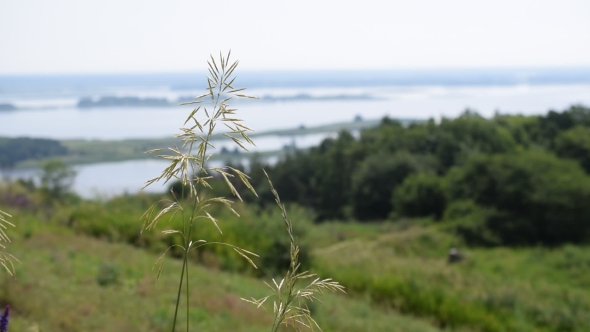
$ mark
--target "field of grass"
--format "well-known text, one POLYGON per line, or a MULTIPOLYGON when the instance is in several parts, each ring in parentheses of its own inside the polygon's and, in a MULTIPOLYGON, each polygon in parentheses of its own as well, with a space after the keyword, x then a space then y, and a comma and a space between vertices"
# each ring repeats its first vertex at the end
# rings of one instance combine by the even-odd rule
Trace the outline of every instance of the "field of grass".
POLYGON ((343 240, 314 251, 314 268, 324 274, 332 276, 346 286, 352 294, 368 295, 373 301, 411 314, 434 318, 440 327, 466 327, 484 331, 586 331, 590 329, 590 248, 567 245, 559 248, 464 248, 458 240, 434 226, 411 226, 406 229, 387 230, 395 226, 374 225, 366 227, 380 229, 371 236, 366 234, 359 237, 346 236, 346 227, 340 229, 339 235, 343 240), (447 263, 447 254, 450 247, 460 247, 466 257, 462 263, 452 264, 447 263))
MULTIPOLYGON (((347 287, 347 295, 326 295, 323 304, 315 304, 311 307, 324 331, 433 331, 442 328, 458 331, 588 331, 590 327, 590 248, 582 246, 511 248, 467 248, 455 236, 428 220, 405 220, 371 224, 339 222, 312 224, 312 214, 292 205, 289 210, 309 268, 321 276, 331 277, 347 287), (447 262, 448 249, 458 247, 465 256, 464 261, 453 265, 447 262)), ((1 207, 15 215, 18 229, 10 250, 24 263, 17 267, 17 279, 3 277, 0 293, 0 304, 10 303, 14 309, 13 329, 19 332, 38 325, 40 331, 124 331, 131 330, 166 331, 170 326, 180 261, 172 257, 167 261, 160 281, 156 284, 152 267, 159 254, 170 242, 158 232, 139 234, 140 226, 139 218, 156 196, 128 196, 105 202, 84 202, 48 212, 1 207)), ((282 264, 281 252, 287 250, 287 240, 278 211, 255 211, 243 205, 236 205, 241 220, 217 211, 225 235, 218 235, 210 222, 199 226, 198 238, 226 241, 261 254, 256 263, 263 268, 255 272, 237 255, 229 250, 212 247, 191 258, 191 324, 197 331, 262 331, 267 329, 270 315, 262 310, 258 311, 238 299, 263 296, 268 289, 261 283, 277 273, 276 267, 282 264)), ((163 222, 160 231, 169 227, 173 220, 163 222)))
MULTIPOLYGON (((9 331, 169 331, 173 311, 181 260, 168 259, 160 279, 156 284, 156 272, 151 269, 158 255, 124 243, 115 243, 74 233, 71 229, 59 224, 60 215, 45 221, 41 215, 32 216, 19 212, 18 227, 10 249, 23 263, 17 266, 16 279, 3 274, 0 289, 0 304, 10 303, 12 310, 9 331)), ((197 264, 190 264, 191 287, 190 298, 191 303, 190 320, 193 331, 267 331, 271 323, 271 314, 244 302, 240 298, 260 297, 268 293, 266 286, 258 279, 197 264)), ((428 320, 402 316, 396 311, 375 306, 369 298, 330 294, 323 297, 324 304, 313 305, 312 309, 319 324, 327 331, 438 331, 428 320)), ((181 312, 180 323, 186 320, 186 314, 181 312)))

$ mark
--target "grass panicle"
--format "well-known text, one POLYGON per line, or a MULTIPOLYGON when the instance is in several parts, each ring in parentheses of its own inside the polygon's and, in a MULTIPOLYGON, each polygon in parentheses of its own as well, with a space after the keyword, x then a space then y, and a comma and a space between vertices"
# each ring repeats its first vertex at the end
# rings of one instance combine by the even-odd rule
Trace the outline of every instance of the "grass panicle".
POLYGON ((19 262, 18 259, 8 252, 6 247, 7 243, 12 242, 7 234, 8 227, 15 227, 15 225, 7 220, 13 216, 1 210, 0 211, 0 265, 6 270, 9 275, 14 276, 15 270, 14 263, 19 262))
POLYGON ((329 278, 325 279, 318 278, 316 275, 307 271, 299 272, 300 267, 299 256, 299 247, 296 242, 293 232, 293 225, 287 215, 286 209, 272 183, 266 171, 264 171, 276 202, 280 209, 290 240, 290 266, 284 277, 278 282, 274 279, 272 279, 273 284, 265 283, 271 290, 272 294, 259 299, 241 299, 247 302, 254 304, 259 308, 263 306, 270 298, 274 298, 273 303, 273 325, 271 331, 277 332, 281 325, 292 325, 295 330, 299 331, 302 326, 312 330, 315 328, 321 329, 312 316, 306 303, 316 301, 321 302, 318 298, 324 291, 341 292, 345 293, 343 286, 329 278), (297 287, 297 282, 304 281, 314 279, 303 287, 297 287))
MULTIPOLYGON (((190 252, 206 245, 222 245, 231 247, 236 253, 248 261, 253 267, 257 268, 252 258, 259 256, 252 252, 225 242, 210 242, 204 239, 193 240, 193 231, 197 220, 206 219, 221 233, 220 221, 209 213, 210 208, 213 204, 222 205, 237 216, 240 216, 232 207, 233 201, 223 197, 206 198, 206 189, 212 189, 210 182, 215 176, 223 178, 231 193, 242 202, 242 198, 230 179, 237 178, 253 193, 258 196, 246 173, 232 167, 208 167, 207 162, 215 150, 211 140, 218 125, 221 124, 225 131, 223 135, 242 149, 247 151, 247 144, 255 145, 248 133, 254 131, 242 123, 244 122, 236 116, 237 110, 229 107, 228 102, 234 98, 255 98, 243 94, 244 88, 235 88, 233 84, 235 80, 233 74, 239 62, 229 63, 230 53, 225 57, 220 54, 218 62, 212 55, 208 65, 207 88, 205 93, 197 96, 194 100, 180 105, 195 105, 176 137, 181 140, 179 146, 147 151, 171 162, 160 175, 146 182, 145 187, 158 182, 167 183, 172 180, 179 180, 182 185, 181 198, 176 197, 172 191, 173 200, 157 202, 144 213, 142 230, 153 230, 165 215, 170 219, 180 213, 183 225, 178 229, 167 229, 161 232, 168 236, 180 236, 183 241, 167 248, 154 265, 158 270, 158 278, 162 271, 164 259, 168 250, 178 246, 183 252, 183 266, 181 271, 172 330, 175 331, 181 295, 185 284, 187 319, 185 330, 189 331, 189 273, 187 261, 190 252), (185 198, 185 187, 189 192, 185 198)), ((273 304, 274 316, 272 331, 277 331, 281 325, 292 324, 298 331, 301 326, 310 328, 319 327, 307 306, 307 301, 319 301, 317 297, 325 291, 344 291, 344 287, 331 279, 320 279, 308 272, 300 272, 299 247, 296 243, 291 223, 287 217, 285 208, 267 175, 272 191, 280 208, 290 239, 290 265, 285 277, 278 283, 273 279, 273 285, 267 284, 273 291, 272 295, 259 299, 246 300, 260 307, 272 296, 277 297, 273 304), (306 279, 314 279, 302 288, 296 288, 297 282, 306 279)))
POLYGON ((236 115, 237 110, 229 107, 228 102, 234 98, 254 98, 240 93, 245 89, 233 87, 235 79, 234 72, 238 64, 237 60, 230 64, 230 53, 226 56, 220 55, 217 62, 212 55, 208 65, 207 88, 204 94, 199 95, 192 101, 181 104, 195 106, 186 119, 184 125, 176 136, 180 141, 178 146, 147 151, 147 153, 157 153, 157 157, 171 162, 160 175, 146 182, 144 188, 157 182, 167 183, 172 180, 178 180, 183 184, 182 196, 169 201, 156 203, 144 213, 142 231, 154 229, 162 218, 167 215, 169 220, 179 213, 182 217, 182 226, 178 229, 168 229, 163 231, 164 235, 182 237, 182 245, 171 245, 154 265, 158 268, 158 277, 161 272, 166 252, 176 246, 183 250, 183 267, 181 272, 172 331, 175 330, 180 300, 185 280, 187 318, 186 329, 189 330, 188 315, 189 273, 187 261, 189 252, 205 245, 225 245, 230 247, 256 268, 256 266, 251 258, 257 255, 245 249, 222 242, 208 242, 204 240, 192 240, 196 220, 207 219, 221 233, 222 231, 218 220, 209 213, 210 206, 220 204, 235 214, 239 215, 232 207, 233 201, 223 197, 206 198, 206 190, 212 188, 209 182, 216 175, 224 179, 232 194, 240 200, 243 200, 229 179, 236 177, 255 194, 256 193, 246 174, 232 167, 208 167, 207 162, 216 150, 211 141, 215 130, 220 126, 226 131, 223 135, 231 140, 243 150, 247 150, 246 145, 254 143, 247 134, 252 131, 236 115), (185 188, 189 189, 185 198, 185 188))

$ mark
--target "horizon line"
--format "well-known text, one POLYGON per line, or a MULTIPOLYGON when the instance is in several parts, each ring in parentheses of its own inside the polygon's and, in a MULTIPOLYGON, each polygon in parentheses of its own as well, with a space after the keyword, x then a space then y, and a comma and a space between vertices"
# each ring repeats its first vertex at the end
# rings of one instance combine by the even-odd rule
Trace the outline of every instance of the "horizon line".
MULTIPOLYGON (((288 68, 280 69, 241 69, 240 73, 244 74, 261 73, 316 73, 320 72, 329 73, 342 73, 346 72, 353 73, 365 73, 369 72, 373 73, 400 72, 453 72, 485 71, 498 70, 516 70, 563 71, 577 70, 590 71, 590 64, 585 65, 544 65, 522 66, 511 65, 501 66, 443 66, 421 67, 374 68, 333 68, 323 69, 319 68, 299 69, 292 69, 288 68)), ((19 72, 21 73, 0 72, 0 77, 67 76, 101 76, 124 75, 174 75, 197 74, 207 73, 207 69, 192 69, 188 70, 178 70, 114 71, 90 71, 68 72, 19 72)))

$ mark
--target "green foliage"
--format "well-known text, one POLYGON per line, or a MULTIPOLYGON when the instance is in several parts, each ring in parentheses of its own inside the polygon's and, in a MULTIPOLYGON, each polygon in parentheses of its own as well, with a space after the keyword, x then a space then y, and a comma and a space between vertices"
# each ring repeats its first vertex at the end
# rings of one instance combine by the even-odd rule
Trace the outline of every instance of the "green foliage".
POLYGON ((441 163, 444 170, 448 170, 451 166, 459 164, 466 158, 472 154, 481 153, 489 154, 510 152, 515 150, 516 144, 510 132, 488 120, 467 109, 462 115, 455 119, 443 119, 439 127, 439 131, 443 134, 439 140, 440 144, 436 150, 436 154, 441 163))
POLYGON ((424 164, 420 162, 419 158, 406 152, 400 152, 393 155, 384 153, 380 154, 372 155, 363 161, 359 167, 352 180, 351 194, 352 196, 351 203, 354 216, 360 220, 374 220, 386 218, 392 209, 391 197, 394 190, 410 175, 423 170, 424 164))
POLYGON ((119 278, 120 272, 119 268, 115 265, 107 262, 108 263, 102 263, 99 268, 99 271, 97 275, 96 280, 99 285, 103 287, 115 284, 119 282, 119 278))
POLYGON ((587 240, 590 233, 590 207, 587 203, 590 199, 590 179, 576 163, 559 159, 549 153, 535 152, 523 152, 515 154, 475 156, 469 159, 463 167, 452 170, 448 175, 449 193, 452 199, 471 199, 479 205, 496 210, 486 216, 486 226, 506 244, 533 244, 538 243, 557 244, 567 242, 581 242, 587 240))
MULTIPOLYGON (((550 112, 545 116, 513 116, 496 114, 493 119, 487 119, 468 109, 456 119, 444 119, 438 124, 433 120, 405 125, 393 119, 385 118, 378 127, 362 130, 358 139, 346 132, 341 132, 337 138, 329 138, 307 152, 293 151, 275 165, 267 167, 284 201, 297 203, 314 210, 318 221, 351 219, 362 220, 384 220, 391 215, 423 215, 423 211, 440 218, 445 205, 455 200, 470 199, 485 207, 487 219, 498 221, 500 228, 508 218, 512 229, 514 223, 523 225, 505 214, 520 210, 519 220, 529 218, 532 211, 520 207, 532 186, 531 169, 526 167, 525 157, 520 157, 522 166, 514 166, 511 172, 504 171, 501 182, 506 185, 498 192, 494 202, 485 201, 494 195, 476 193, 486 180, 476 180, 480 176, 485 179, 489 178, 485 166, 470 173, 473 179, 467 180, 477 186, 459 195, 433 183, 426 185, 427 180, 417 181, 403 188, 408 191, 392 199, 392 194, 400 187, 407 176, 417 173, 432 172, 444 177, 453 168, 459 168, 473 158, 485 158, 492 155, 515 155, 524 151, 543 151, 555 149, 559 156, 576 159, 586 166, 586 137, 590 137, 586 130, 590 123, 590 110, 582 106, 573 106, 561 113, 550 112), (429 190, 434 197, 430 199, 404 196, 429 190), (391 200, 399 200, 397 211, 391 200)), ((251 182, 260 195, 259 206, 263 207, 273 200, 262 175, 252 175, 251 182)), ((547 182, 539 181, 534 188, 538 188, 547 182)), ((538 240, 526 240, 525 243, 536 243, 538 240)), ((489 185, 487 190, 493 191, 495 187, 489 185)), ((483 224, 474 225, 478 230, 483 224)))
MULTIPOLYGON (((245 273, 259 277, 273 277, 283 273, 289 268, 290 260, 289 252, 290 248, 290 239, 284 233, 284 226, 276 221, 281 218, 280 211, 268 209, 255 213, 245 206, 237 205, 236 210, 241 215, 240 219, 223 211, 214 211, 222 222, 220 225, 224 230, 223 234, 218 232, 214 227, 202 227, 199 236, 207 239, 211 242, 223 242, 232 244, 258 254, 257 269, 253 268, 248 262, 236 255, 232 248, 225 246, 204 246, 194 257, 197 261, 212 267, 217 267, 225 270, 245 273)), ((306 237, 309 227, 308 222, 312 217, 304 210, 295 206, 291 209, 291 213, 298 221, 298 227, 293 231, 296 238, 301 239, 306 237)), ((299 251, 299 257, 303 263, 303 268, 309 268, 311 261, 309 245, 301 245, 299 251)))
POLYGON ((65 155, 68 151, 59 141, 47 139, 31 138, 24 137, 20 138, 6 138, 0 137, 0 168, 13 168, 18 162, 31 159, 36 160, 44 159, 49 157, 65 155))
POLYGON ((103 203, 99 202, 85 202, 78 204, 70 209, 67 216, 63 219, 65 224, 80 233, 107 241, 112 242, 125 242, 133 245, 151 248, 155 250, 161 249, 164 245, 157 236, 140 236, 141 227, 137 225, 137 221, 141 216, 148 202, 153 202, 154 198, 144 197, 138 197, 134 199, 120 197, 103 203))
POLYGON ((520 148, 530 148, 535 143, 531 135, 531 129, 538 125, 538 118, 529 116, 498 114, 498 113, 492 118, 493 122, 508 131, 520 148))
POLYGON ((498 212, 492 208, 484 208, 476 204, 473 200, 466 199, 452 201, 445 210, 443 219, 445 222, 444 228, 456 234, 465 241, 468 245, 487 246, 493 246, 502 244, 501 237, 488 227, 487 221, 489 220, 490 216, 498 212))
MULTIPOLYGON (((358 139, 343 132, 335 139, 327 139, 307 153, 295 152, 273 167, 269 167, 277 188, 284 192, 283 199, 313 208, 319 221, 355 218, 362 221, 386 219, 389 215, 408 216, 421 216, 432 215, 440 219, 447 205, 456 210, 467 200, 478 206, 473 214, 443 218, 445 224, 473 244, 493 245, 506 244, 557 244, 567 242, 584 242, 589 238, 588 211, 583 202, 588 198, 588 179, 574 163, 557 158, 546 151, 555 151, 560 158, 575 159, 588 171, 590 109, 582 106, 573 106, 561 113, 551 111, 545 116, 513 116, 496 114, 493 119, 485 119, 469 109, 456 119, 443 119, 438 125, 434 120, 404 126, 400 122, 387 118, 376 128, 362 130, 358 139), (420 174, 433 172, 446 179, 440 183, 434 175, 420 174), (406 185, 403 180, 412 176, 406 185)), ((252 177, 253 186, 260 189, 263 207, 272 198, 259 177, 252 177)))
POLYGON ((361 143, 369 151, 385 150, 390 152, 407 151, 413 154, 425 154, 434 156, 436 160, 433 164, 437 166, 440 172, 445 172, 450 167, 459 163, 469 155, 473 153, 496 153, 512 151, 515 147, 515 143, 509 132, 480 116, 472 111, 468 110, 456 119, 449 119, 443 118, 439 126, 432 120, 422 123, 415 123, 406 128, 393 121, 385 122, 378 128, 364 132, 361 139, 361 143))
POLYGON ((439 220, 442 216, 446 203, 446 192, 441 178, 431 173, 417 173, 406 178, 401 186, 397 187, 394 192, 392 200, 396 213, 404 216, 413 217, 433 216, 439 220))
MULTIPOLYGON (((336 139, 326 139, 317 147, 312 148, 309 153, 303 153, 297 152, 289 155, 273 167, 268 167, 269 173, 276 185, 277 192, 281 192, 283 200, 287 202, 295 202, 314 209, 319 220, 336 219, 341 219, 348 216, 347 207, 350 200, 350 194, 351 180, 363 152, 356 148, 354 139, 350 133, 342 131, 336 139)), ((260 186, 259 194, 262 200, 273 202, 273 198, 262 177, 253 175, 252 181, 260 186)))
POLYGON ((531 128, 532 136, 538 141, 549 147, 553 147, 555 138, 558 136, 560 132, 568 130, 578 125, 587 127, 590 126, 590 108, 587 108, 580 105, 575 105, 563 112, 550 111, 547 115, 539 118, 538 125, 535 127, 531 128))
POLYGON ((590 126, 586 127, 578 126, 560 133, 555 140, 555 150, 557 155, 563 158, 570 158, 578 161, 587 174, 590 174, 590 126))
MULTIPOLYGON (((222 207, 212 207, 208 212, 217 217, 222 233, 211 223, 201 225, 198 233, 193 233, 191 240, 195 242, 206 238, 210 242, 228 243, 258 254, 257 269, 250 264, 235 252, 232 247, 211 245, 200 247, 198 251, 193 251, 189 257, 192 262, 199 263, 214 268, 260 277, 271 277, 286 271, 290 263, 289 250, 289 238, 284 235, 284 226, 276 221, 282 217, 279 210, 266 208, 262 209, 248 208, 245 204, 238 203, 233 206, 240 217, 222 207)), ((122 196, 103 202, 83 202, 69 209, 63 219, 63 223, 80 233, 111 242, 122 242, 147 249, 152 252, 161 252, 170 246, 183 244, 178 239, 158 232, 147 232, 139 233, 141 228, 137 223, 144 211, 162 198, 158 195, 139 195, 135 196, 122 196)), ((293 230, 296 238, 305 239, 309 232, 310 222, 314 217, 307 210, 293 205, 290 209, 292 217, 298 221, 298 226, 293 230)), ((304 268, 309 268, 312 259, 308 242, 300 245, 299 255, 304 268)), ((163 219, 167 228, 182 227, 182 221, 179 214, 171 218, 163 219)), ((182 250, 177 246, 168 251, 173 257, 182 257, 182 250)))
POLYGON ((509 151, 514 148, 514 141, 512 137, 492 122, 469 109, 455 119, 443 119, 440 126, 441 130, 452 133, 454 138, 465 145, 470 146, 472 150, 477 150, 484 153, 500 153, 509 151))
POLYGON ((317 251, 316 269, 337 277, 350 293, 360 295, 368 294, 374 302, 416 316, 426 316, 443 329, 466 331, 585 331, 588 327, 590 299, 586 290, 590 281, 586 272, 590 270, 588 259, 584 259, 584 253, 588 254, 588 247, 570 245, 551 249, 542 247, 522 249, 510 248, 478 249, 462 247, 460 240, 440 230, 442 225, 436 224, 425 228, 413 226, 404 230, 381 231, 368 238, 351 237, 349 241, 334 244, 317 251), (459 247, 465 256, 464 262, 456 264, 447 264, 447 254, 450 247, 459 247))
POLYGON ((479 214, 481 211, 481 207, 477 205, 474 201, 466 199, 468 200, 456 200, 450 203, 446 208, 444 212, 444 220, 450 221, 459 219, 463 217, 475 215, 479 214))
POLYGON ((76 171, 59 159, 52 159, 43 163, 41 167, 42 172, 41 175, 41 188, 45 193, 48 201, 58 201, 63 199, 70 191, 75 179, 76 171))
MULTIPOLYGON (((359 160, 359 151, 354 150, 354 138, 349 132, 340 132, 337 138, 333 140, 330 139, 323 142, 318 149, 322 159, 312 163, 308 167, 320 166, 318 168, 311 171, 313 175, 313 187, 306 190, 306 195, 312 195, 313 198, 311 206, 315 209, 319 219, 342 219, 347 217, 346 206, 349 199, 349 191, 354 180, 352 179, 359 160)), ((286 188, 282 188, 283 192, 287 192, 286 188)))

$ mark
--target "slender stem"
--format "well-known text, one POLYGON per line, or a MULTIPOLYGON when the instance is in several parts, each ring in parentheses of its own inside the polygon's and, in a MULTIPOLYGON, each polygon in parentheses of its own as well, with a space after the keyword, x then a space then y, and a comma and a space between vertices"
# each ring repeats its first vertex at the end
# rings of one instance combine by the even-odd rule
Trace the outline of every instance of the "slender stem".
POLYGON ((180 300, 181 296, 182 286, 184 279, 185 272, 186 270, 187 280, 186 279, 187 286, 187 301, 186 305, 187 309, 187 332, 189 327, 189 320, 188 315, 189 307, 188 298, 189 296, 188 292, 189 288, 188 283, 189 285, 188 276, 188 253, 190 249, 189 246, 190 242, 190 238, 192 231, 193 222, 193 218, 195 210, 193 210, 193 216, 191 216, 191 222, 190 222, 188 234, 186 239, 184 257, 183 261, 183 265, 181 275, 177 297, 173 326, 172 331, 173 332, 175 331, 176 324, 179 305, 180 300))
MULTIPOLYGON (((195 194, 192 213, 190 217, 189 228, 185 240, 185 248, 183 264, 177 297, 172 332, 175 331, 176 324, 179 305, 185 273, 186 273, 186 301, 187 321, 186 326, 187 332, 189 331, 189 308, 190 310, 189 301, 189 282, 188 277, 189 273, 188 262, 188 256, 190 249, 190 244, 194 219, 199 204, 198 201, 198 195, 196 192, 195 194)), ((205 160, 207 148, 207 144, 205 144, 203 151, 200 173, 205 172, 205 160)), ((206 138, 207 142, 212 135, 213 127, 213 121, 211 121, 209 131, 206 138)), ((216 98, 215 102, 214 111, 217 106, 217 102, 219 98, 216 98)), ((184 196, 184 185, 182 188, 182 199, 184 196)), ((183 228, 185 227, 184 214, 183 215, 183 228)))
MULTIPOLYGON (((188 260, 188 256, 190 249, 192 231, 194 222, 194 218, 197 212, 199 205, 198 196, 194 196, 193 209, 191 214, 188 233, 186 243, 187 241, 185 256, 185 260, 189 261, 188 260)), ((186 300, 187 322, 186 326, 187 328, 187 332, 189 331, 189 310, 190 306, 189 299, 189 267, 188 262, 185 267, 186 269, 186 300)))
MULTIPOLYGON (((172 332, 176 331, 175 330, 179 305, 180 298, 182 287, 183 280, 185 269, 187 265, 187 260, 185 259, 183 261, 183 266, 182 268, 180 281, 175 310, 172 332)), ((183 231, 187 232, 186 231, 184 212, 184 209, 181 209, 181 213, 183 224, 183 231)), ((184 198, 185 192, 185 187, 183 183, 181 182, 182 186, 181 191, 181 196, 180 198, 181 202, 184 198)), ((187 239, 185 237, 185 257, 186 259, 186 250, 187 250, 186 246, 188 243, 187 239)), ((188 275, 187 277, 187 285, 188 283, 188 275)))
POLYGON ((186 250, 185 252, 181 274, 176 304, 174 317, 172 331, 173 332, 175 331, 176 324, 178 311, 181 294, 183 281, 184 279, 185 268, 187 263, 187 259, 186 250))
POLYGON ((187 332, 189 331, 189 289, 189 274, 188 263, 186 266, 186 277, 187 275, 186 282, 186 301, 187 303, 186 308, 187 314, 186 312, 187 317, 186 318, 187 322, 186 324, 187 328, 187 332))
MULTIPOLYGON (((189 267, 188 262, 186 265, 185 263, 186 273, 186 316, 187 314, 186 320, 186 324, 187 332, 189 331, 189 267)), ((190 249, 187 245, 187 250, 185 253, 185 261, 188 261, 188 254, 190 249)), ((192 219, 189 228, 189 240, 190 238, 190 234, 192 230, 192 219)))

